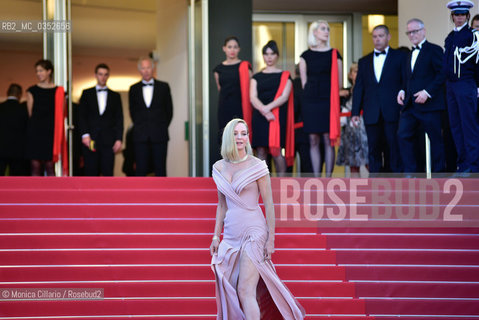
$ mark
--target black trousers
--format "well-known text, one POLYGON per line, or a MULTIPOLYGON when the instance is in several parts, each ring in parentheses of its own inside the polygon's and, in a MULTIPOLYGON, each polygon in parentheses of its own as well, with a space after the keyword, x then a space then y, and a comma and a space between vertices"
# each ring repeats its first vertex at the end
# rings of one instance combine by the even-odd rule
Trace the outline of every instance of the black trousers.
POLYGON ((389 163, 390 170, 395 173, 399 173, 403 171, 398 145, 397 133, 398 129, 398 122, 386 122, 381 115, 379 120, 377 123, 365 126, 368 140, 369 166, 369 171, 372 173, 376 173, 381 172, 381 168, 383 167, 383 155, 384 139, 387 143, 387 150, 385 151, 388 157, 385 156, 384 163, 390 162, 389 163))
POLYGON ((2 176, 6 174, 7 165, 9 168, 9 175, 12 176, 29 176, 30 174, 29 163, 28 161, 24 159, 4 158, 0 158, 0 175, 2 176))
POLYGON ((478 104, 476 83, 472 80, 464 80, 455 82, 447 81, 447 101, 449 116, 450 127, 456 148, 457 154, 457 161, 458 171, 461 172, 468 170, 472 172, 479 172, 479 124, 477 116, 477 108, 478 104))
POLYGON ((112 146, 106 145, 102 145, 96 144, 96 151, 91 151, 90 149, 83 145, 84 165, 84 172, 85 176, 99 176, 100 174, 104 176, 113 176, 114 162, 114 155, 113 151, 112 146))
MULTIPOLYGON (((441 126, 441 115, 442 111, 434 111, 422 112, 412 107, 408 107, 401 114, 398 132, 399 145, 403 163, 404 165, 404 172, 409 173, 420 172, 419 167, 416 161, 415 139, 420 132, 419 128, 422 124, 423 130, 429 135, 431 150, 432 172, 440 172, 444 171, 445 165, 444 147, 441 126)), ((425 139, 422 135, 421 139, 425 139)))
POLYGON ((141 142, 135 141, 135 150, 136 172, 136 176, 146 176, 148 173, 150 159, 152 159, 155 176, 166 176, 166 167, 167 147, 168 143, 167 141, 158 143, 154 143, 150 141, 145 142, 141 142))

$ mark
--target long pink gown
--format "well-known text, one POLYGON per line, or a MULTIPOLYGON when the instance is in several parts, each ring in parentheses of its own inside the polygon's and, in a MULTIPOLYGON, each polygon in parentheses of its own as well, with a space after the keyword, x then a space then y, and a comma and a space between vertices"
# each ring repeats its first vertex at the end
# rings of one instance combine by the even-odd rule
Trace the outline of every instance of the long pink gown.
MULTIPOLYGON (((238 281, 240 256, 245 253, 255 265, 260 275, 257 291, 257 298, 261 312, 261 319, 304 319, 304 310, 299 304, 277 275, 272 261, 264 259, 264 248, 268 233, 266 221, 258 202, 260 193, 256 180, 270 173, 265 162, 250 156, 249 160, 235 165, 244 166, 233 175, 231 183, 213 165, 213 177, 219 191, 226 196, 227 210, 224 222, 224 235, 218 249, 218 254, 212 257, 212 268, 215 274, 216 282, 216 294, 218 314, 217 320, 236 320, 245 319, 236 289, 238 281)), ((233 165, 221 160, 226 165, 233 165)))

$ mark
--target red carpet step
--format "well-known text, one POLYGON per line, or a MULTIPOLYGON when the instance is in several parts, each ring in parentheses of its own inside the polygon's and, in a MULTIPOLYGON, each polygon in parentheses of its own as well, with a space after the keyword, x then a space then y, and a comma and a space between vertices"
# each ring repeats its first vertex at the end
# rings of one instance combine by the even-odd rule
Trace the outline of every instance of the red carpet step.
MULTIPOLYGON (((77 319, 100 320, 135 318, 141 319, 212 320, 216 318, 214 281, 208 249, 213 231, 217 196, 213 180, 208 178, 10 178, 0 178, 0 293, 19 287, 35 291, 41 288, 60 288, 67 289, 98 288, 105 292, 102 300, 72 300, 50 301, 0 297, 0 319, 77 319)), ((479 191, 479 181, 475 179, 343 179, 273 178, 272 183, 277 221, 276 251, 272 258, 279 275, 306 310, 308 319, 362 320, 366 319, 389 320, 403 318, 410 320, 455 319, 479 319, 479 191), (355 214, 368 220, 351 220, 355 214)))

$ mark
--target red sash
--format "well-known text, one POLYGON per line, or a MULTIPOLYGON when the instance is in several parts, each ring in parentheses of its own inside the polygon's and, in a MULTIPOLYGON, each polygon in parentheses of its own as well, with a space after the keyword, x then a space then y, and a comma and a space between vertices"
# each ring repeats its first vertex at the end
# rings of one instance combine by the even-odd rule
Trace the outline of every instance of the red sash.
POLYGON ((243 117, 249 129, 249 133, 250 143, 252 140, 252 108, 250 100, 250 75, 249 71, 251 68, 251 64, 247 61, 242 61, 239 66, 239 72, 241 95, 241 101, 242 105, 243 117))
POLYGON ((304 123, 303 122, 299 122, 294 124, 294 129, 304 128, 302 127, 304 127, 304 123))
POLYGON ((340 109, 339 86, 339 79, 337 57, 337 50, 333 48, 332 55, 331 78, 330 105, 330 141, 332 146, 337 146, 340 141, 340 109))
POLYGON ((64 123, 65 116, 64 113, 64 108, 65 94, 63 86, 58 86, 55 93, 55 100, 54 123, 54 130, 53 153, 53 162, 58 162, 61 154, 62 163, 63 175, 68 175, 68 164, 67 147, 65 134, 64 123))
MULTIPOLYGON (((294 132, 294 107, 293 90, 291 90, 288 99, 286 133, 286 150, 285 155, 287 166, 292 166, 294 163, 295 150, 294 139, 295 139, 294 132)), ((281 146, 280 143, 281 136, 280 132, 279 107, 272 109, 275 120, 269 122, 269 149, 271 154, 275 157, 280 155, 281 146)), ((282 95, 291 74, 287 71, 283 71, 279 87, 274 100, 278 99, 282 95)))

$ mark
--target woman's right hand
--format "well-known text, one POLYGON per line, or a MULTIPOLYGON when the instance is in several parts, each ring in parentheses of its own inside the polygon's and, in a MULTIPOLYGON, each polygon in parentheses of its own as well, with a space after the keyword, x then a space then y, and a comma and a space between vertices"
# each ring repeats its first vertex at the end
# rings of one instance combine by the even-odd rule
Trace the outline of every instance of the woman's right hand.
POLYGON ((359 127, 360 121, 360 120, 359 116, 353 116, 351 119, 352 122, 354 127, 356 128, 359 127))
POLYGON ((267 120, 270 121, 274 121, 275 119, 275 117, 273 113, 271 112, 269 112, 264 115, 267 120))
POLYGON ((210 252, 211 256, 219 254, 218 253, 218 249, 220 241, 217 239, 213 239, 211 244, 210 247, 210 252))

